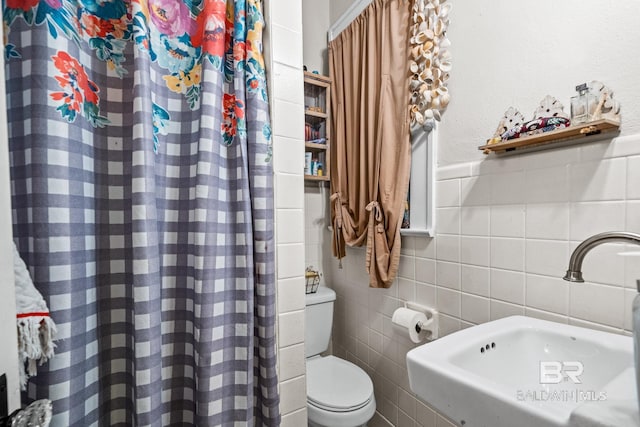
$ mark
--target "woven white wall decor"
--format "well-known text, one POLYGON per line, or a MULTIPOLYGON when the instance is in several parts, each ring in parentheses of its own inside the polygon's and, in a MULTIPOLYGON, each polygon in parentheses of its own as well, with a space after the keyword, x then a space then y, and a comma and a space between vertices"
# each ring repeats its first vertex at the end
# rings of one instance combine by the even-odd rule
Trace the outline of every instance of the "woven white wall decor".
POLYGON ((411 50, 410 69, 412 73, 410 80, 411 98, 411 123, 421 125, 428 119, 440 120, 441 114, 446 108, 450 101, 450 96, 447 85, 451 68, 451 55, 448 49, 451 43, 445 34, 449 24, 449 12, 452 6, 447 0, 415 0, 413 7, 413 21, 411 29, 411 50))

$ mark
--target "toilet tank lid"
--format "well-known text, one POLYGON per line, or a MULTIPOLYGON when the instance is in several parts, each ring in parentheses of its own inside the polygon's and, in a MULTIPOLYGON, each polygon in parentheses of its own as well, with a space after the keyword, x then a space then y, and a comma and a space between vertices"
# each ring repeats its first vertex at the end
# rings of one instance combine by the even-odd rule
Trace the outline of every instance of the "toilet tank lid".
POLYGON ((335 301, 336 297, 336 293, 331 289, 325 286, 319 286, 316 293, 306 294, 305 298, 306 298, 306 306, 312 305, 335 301))

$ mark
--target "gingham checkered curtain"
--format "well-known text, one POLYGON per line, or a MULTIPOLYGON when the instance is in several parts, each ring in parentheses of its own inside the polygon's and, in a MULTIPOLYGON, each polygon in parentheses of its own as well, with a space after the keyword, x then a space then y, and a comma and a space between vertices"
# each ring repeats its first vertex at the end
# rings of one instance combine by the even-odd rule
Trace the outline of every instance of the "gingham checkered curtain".
POLYGON ((261 40, 263 24, 260 0, 114 0, 107 2, 64 0, 5 0, 8 105, 15 240, 37 286, 45 296, 59 331, 56 355, 28 384, 27 398, 50 398, 54 404, 53 426, 154 426, 177 425, 214 426, 279 425, 274 329, 275 311, 272 179, 269 118, 261 40))

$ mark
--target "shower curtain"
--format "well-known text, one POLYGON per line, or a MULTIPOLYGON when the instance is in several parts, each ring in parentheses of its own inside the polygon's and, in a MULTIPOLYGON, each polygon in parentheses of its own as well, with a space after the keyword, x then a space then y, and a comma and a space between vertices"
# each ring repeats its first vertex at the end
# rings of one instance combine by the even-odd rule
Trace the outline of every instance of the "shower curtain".
POLYGON ((26 399, 50 398, 54 404, 53 426, 148 426, 181 425, 212 426, 279 425, 275 348, 275 305, 271 141, 262 44, 263 21, 260 0, 4 0, 4 17, 14 236, 36 284, 47 300, 59 331, 55 357, 28 384, 26 399))

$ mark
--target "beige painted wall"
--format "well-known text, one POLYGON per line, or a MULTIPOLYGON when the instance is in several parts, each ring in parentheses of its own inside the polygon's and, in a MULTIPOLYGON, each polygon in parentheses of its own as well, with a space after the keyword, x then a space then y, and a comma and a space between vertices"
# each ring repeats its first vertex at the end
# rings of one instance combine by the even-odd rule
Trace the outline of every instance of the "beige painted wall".
POLYGON ((330 12, 330 20, 331 24, 335 23, 338 18, 350 7, 354 0, 330 0, 329 4, 330 12))
POLYGON ((329 13, 329 5, 326 1, 308 0, 302 0, 303 49, 303 60, 309 71, 317 70, 321 74, 328 75, 327 46, 327 31, 329 27, 330 18, 329 13))
POLYGON ((15 299, 13 265, 12 232, 12 225, 10 205, 9 165, 6 109, 4 60, 0 57, 0 110, 0 326, 0 343, 2 343, 2 351, 0 351, 0 373, 7 373, 9 406, 10 412, 20 406, 17 350, 17 341, 15 299))

